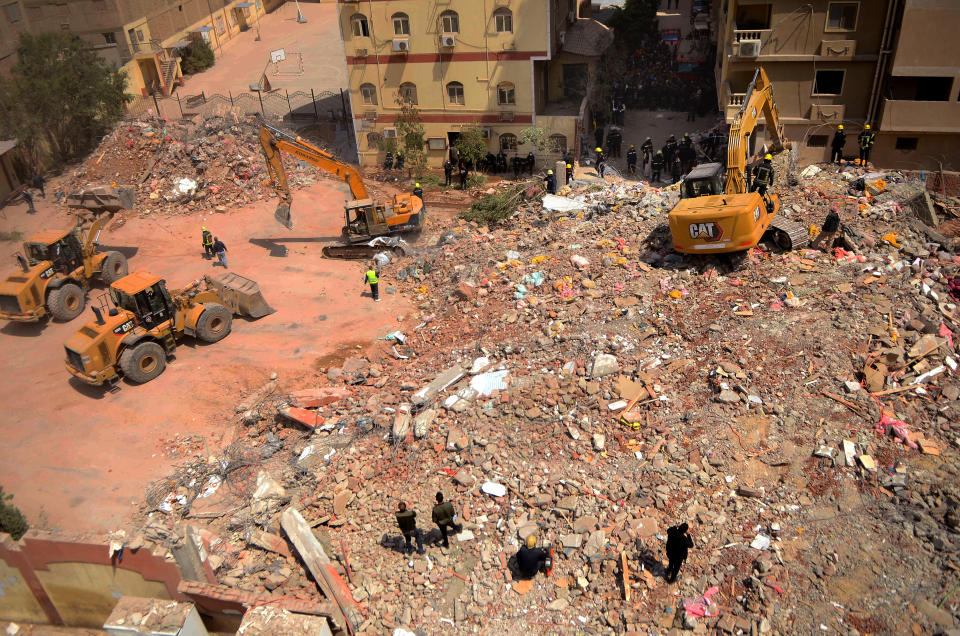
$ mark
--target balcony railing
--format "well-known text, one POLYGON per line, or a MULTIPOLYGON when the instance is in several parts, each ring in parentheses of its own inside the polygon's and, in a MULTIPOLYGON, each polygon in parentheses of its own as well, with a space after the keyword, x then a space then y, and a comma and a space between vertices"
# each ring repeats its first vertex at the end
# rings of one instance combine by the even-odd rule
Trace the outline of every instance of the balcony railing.
POLYGON ((734 29, 734 41, 738 43, 744 40, 764 40, 768 34, 772 33, 772 29, 752 30, 748 30, 734 29))

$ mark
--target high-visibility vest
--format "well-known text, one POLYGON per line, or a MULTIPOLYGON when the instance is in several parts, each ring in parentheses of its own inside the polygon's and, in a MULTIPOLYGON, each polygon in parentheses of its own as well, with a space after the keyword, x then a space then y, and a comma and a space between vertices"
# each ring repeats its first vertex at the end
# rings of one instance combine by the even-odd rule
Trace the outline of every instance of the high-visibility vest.
POLYGON ((378 284, 378 277, 376 271, 372 270, 368 270, 366 273, 366 277, 368 284, 378 284))
POLYGON ((859 144, 861 148, 868 148, 872 146, 874 142, 874 137, 872 133, 862 133, 859 137, 859 144))
POLYGON ((762 185, 768 185, 772 172, 772 168, 767 165, 762 165, 758 168, 755 179, 755 182, 762 185))
POLYGON ((203 232, 202 239, 203 245, 213 245, 213 237, 211 232, 207 231, 203 232))

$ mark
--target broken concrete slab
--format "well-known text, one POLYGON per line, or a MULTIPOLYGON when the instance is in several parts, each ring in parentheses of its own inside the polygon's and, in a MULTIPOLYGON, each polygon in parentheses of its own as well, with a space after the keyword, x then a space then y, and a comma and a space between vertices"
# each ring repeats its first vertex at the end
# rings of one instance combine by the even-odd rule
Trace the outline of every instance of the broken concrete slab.
POLYGON ((441 392, 464 377, 464 372, 460 366, 456 366, 447 369, 438 375, 429 384, 418 391, 413 395, 412 399, 414 406, 421 406, 430 402, 441 392))

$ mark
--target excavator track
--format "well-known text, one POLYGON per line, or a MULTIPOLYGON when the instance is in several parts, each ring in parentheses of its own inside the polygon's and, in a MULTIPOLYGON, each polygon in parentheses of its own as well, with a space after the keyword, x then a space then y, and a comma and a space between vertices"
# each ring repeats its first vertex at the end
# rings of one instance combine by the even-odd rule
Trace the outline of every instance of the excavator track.
POLYGON ((776 245, 785 251, 791 251, 801 249, 809 245, 809 235, 808 231, 804 226, 781 215, 776 215, 772 221, 767 231, 767 233, 772 239, 776 245))
POLYGON ((392 254, 394 258, 400 257, 406 255, 406 251, 401 245, 391 246, 380 245, 378 246, 373 246, 362 244, 351 245, 336 243, 325 245, 322 250, 322 254, 325 258, 345 260, 367 260, 372 259, 377 253, 387 252, 392 254))

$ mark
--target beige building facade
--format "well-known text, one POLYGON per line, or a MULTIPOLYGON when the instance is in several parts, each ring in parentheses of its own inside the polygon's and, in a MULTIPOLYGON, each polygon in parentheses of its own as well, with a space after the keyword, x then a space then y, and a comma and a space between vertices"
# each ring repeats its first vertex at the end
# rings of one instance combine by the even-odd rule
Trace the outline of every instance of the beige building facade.
POLYGON ((21 33, 39 33, 64 30, 75 33, 104 59, 127 71, 128 92, 135 95, 170 94, 181 76, 177 52, 193 38, 204 38, 215 51, 236 35, 256 26, 257 20, 265 13, 282 4, 282 0, 0 0, 0 72, 9 71, 15 61, 15 46, 21 33))
POLYGON ((397 96, 402 96, 416 105, 426 130, 429 166, 441 166, 463 128, 477 125, 485 134, 490 152, 497 153, 502 147, 509 157, 532 150, 519 142, 521 130, 533 126, 545 129, 559 151, 538 157, 541 165, 576 146, 582 107, 598 57, 613 39, 610 30, 588 18, 579 18, 576 0, 339 0, 339 17, 348 71, 350 96, 361 165, 378 165, 384 157, 384 140, 396 136, 397 96))
POLYGON ((870 160, 878 166, 907 169, 960 169, 960 10, 960 2, 953 0, 877 0, 843 1, 819 0, 719 0, 717 75, 719 100, 729 123, 743 101, 745 90, 757 66, 763 66, 773 83, 774 93, 787 138, 799 145, 801 163, 828 160, 831 140, 838 124, 843 124, 847 135, 846 156, 857 156, 856 137, 868 123, 878 135, 870 160))

